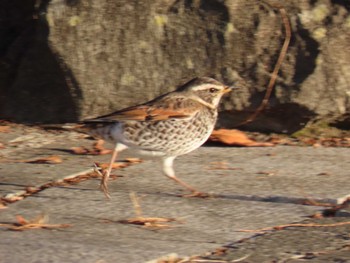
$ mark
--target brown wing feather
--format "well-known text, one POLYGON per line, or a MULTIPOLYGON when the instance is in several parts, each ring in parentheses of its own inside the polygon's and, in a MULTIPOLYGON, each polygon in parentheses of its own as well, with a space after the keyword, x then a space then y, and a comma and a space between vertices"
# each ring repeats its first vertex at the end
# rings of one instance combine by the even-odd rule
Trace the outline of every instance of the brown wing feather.
POLYGON ((126 121, 130 120, 139 121, 157 121, 171 119, 187 118, 192 116, 200 109, 195 101, 189 100, 182 98, 175 99, 173 98, 169 99, 163 98, 163 100, 149 102, 147 103, 131 107, 114 112, 110 114, 106 115, 93 119, 87 120, 87 122, 105 122, 126 121))

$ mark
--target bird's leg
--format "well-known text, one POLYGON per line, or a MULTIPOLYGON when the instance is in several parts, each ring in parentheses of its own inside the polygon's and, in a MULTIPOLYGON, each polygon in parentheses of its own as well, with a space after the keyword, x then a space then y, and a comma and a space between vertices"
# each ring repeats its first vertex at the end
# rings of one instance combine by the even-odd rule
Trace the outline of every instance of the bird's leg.
POLYGON ((104 194, 105 194, 106 198, 110 199, 110 194, 108 188, 108 180, 110 176, 110 174, 112 170, 113 165, 118 155, 118 153, 122 151, 127 148, 127 146, 123 144, 117 143, 113 151, 112 156, 107 169, 106 172, 103 172, 103 175, 101 180, 100 187, 104 194))
POLYGON ((174 156, 170 157, 167 157, 163 159, 163 171, 165 175, 169 178, 173 180, 177 183, 186 188, 192 192, 192 194, 188 195, 184 195, 184 197, 208 197, 209 195, 205 193, 203 193, 197 190, 188 184, 184 182, 175 176, 175 173, 173 167, 173 162, 176 157, 172 157, 174 156))

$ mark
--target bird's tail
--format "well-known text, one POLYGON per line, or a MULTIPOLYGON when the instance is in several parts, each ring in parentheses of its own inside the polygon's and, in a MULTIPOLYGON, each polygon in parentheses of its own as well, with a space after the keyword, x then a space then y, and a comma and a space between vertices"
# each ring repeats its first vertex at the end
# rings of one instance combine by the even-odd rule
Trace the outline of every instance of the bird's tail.
POLYGON ((110 136, 110 132, 111 130, 109 126, 102 123, 94 122, 83 122, 81 123, 76 123, 54 124, 48 124, 40 125, 41 128, 48 129, 61 130, 72 131, 87 134, 93 137, 95 137, 99 139, 103 139, 108 140, 110 136))

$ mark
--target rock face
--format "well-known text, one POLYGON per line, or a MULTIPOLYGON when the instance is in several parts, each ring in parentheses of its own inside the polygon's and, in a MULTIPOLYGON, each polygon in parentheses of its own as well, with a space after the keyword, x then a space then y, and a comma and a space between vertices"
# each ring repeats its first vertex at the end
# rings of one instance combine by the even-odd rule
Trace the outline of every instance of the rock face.
MULTIPOLYGON (((259 106, 264 95, 270 76, 284 40, 284 26, 277 8, 273 7, 274 1, 239 0, 235 1, 211 0, 159 0, 153 1, 107 0, 95 1, 61 0, 41 1, 40 6, 34 1, 7 0, 3 1, 0 16, 0 116, 11 120, 31 122, 68 122, 105 113, 148 100, 173 89, 178 85, 196 76, 211 76, 228 84, 236 83, 241 89, 231 94, 224 102, 221 109, 223 113, 219 125, 228 128, 235 127, 259 106)), ((292 40, 267 109, 259 115, 256 121, 244 127, 257 130, 291 133, 301 128, 310 120, 326 118, 343 119, 350 110, 350 12, 350 3, 345 0, 295 0, 286 2, 285 7, 292 26, 292 40)))

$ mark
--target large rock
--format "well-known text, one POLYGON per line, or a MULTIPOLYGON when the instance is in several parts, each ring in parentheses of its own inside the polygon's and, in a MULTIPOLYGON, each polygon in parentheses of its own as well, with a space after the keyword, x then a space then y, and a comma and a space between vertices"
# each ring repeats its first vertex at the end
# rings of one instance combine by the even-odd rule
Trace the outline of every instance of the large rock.
MULTIPOLYGON (((2 24, 0 34, 7 38, 0 38, 1 69, 0 78, 1 102, 0 113, 2 117, 18 121, 41 122, 59 122, 72 121, 105 113, 148 100, 173 89, 179 84, 195 76, 211 76, 229 84, 236 83, 242 87, 225 100, 221 108, 223 112, 219 125, 230 128, 242 121, 259 106, 284 39, 284 27, 278 10, 261 1, 251 0, 224 1, 220 0, 137 1, 123 0, 116 1, 108 0, 95 1, 63 0, 42 1, 39 7, 33 4, 20 5, 20 0, 5 1, 4 7, 8 12, 0 13, 2 24), (9 17, 10 12, 22 12, 25 16, 9 17), (16 34, 11 33, 10 27, 14 28, 16 23, 16 34)), ((343 119, 350 108, 350 55, 348 51, 350 42, 350 4, 345 1, 320 0, 316 1, 295 0, 286 2, 286 8, 292 27, 292 40, 267 109, 259 115, 258 119, 244 128, 291 133, 305 126, 310 120, 326 118, 343 119)))

